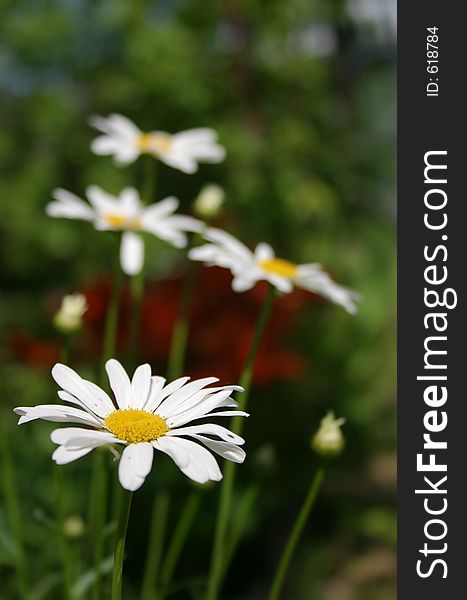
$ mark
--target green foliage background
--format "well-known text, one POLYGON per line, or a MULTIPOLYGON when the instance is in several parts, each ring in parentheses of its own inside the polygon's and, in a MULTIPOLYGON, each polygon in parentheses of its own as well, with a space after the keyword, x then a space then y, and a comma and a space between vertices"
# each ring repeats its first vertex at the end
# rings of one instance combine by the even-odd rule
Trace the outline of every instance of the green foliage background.
MULTIPOLYGON (((86 224, 47 218, 43 209, 57 185, 81 194, 93 182, 112 192, 141 179, 141 163, 118 170, 109 158, 92 156, 88 148, 94 133, 86 123, 90 115, 122 112, 143 128, 175 131, 198 126, 215 127, 228 154, 223 165, 202 166, 194 177, 158 165, 157 196, 178 195, 186 213, 203 183, 214 181, 225 187, 228 228, 247 242, 269 241, 281 255, 297 262, 319 261, 364 298, 355 319, 337 307, 313 304, 305 313, 299 331, 291 331, 289 346, 305 355, 310 366, 299 380, 257 388, 251 408, 259 416, 247 432, 249 458, 239 477, 243 485, 259 477, 254 452, 268 443, 274 450, 273 467, 264 477, 262 491, 224 592, 225 599, 262 599, 288 529, 312 477, 315 461, 309 448, 309 437, 328 408, 346 417, 347 450, 333 469, 294 562, 284 598, 298 600, 386 600, 394 597, 395 296, 394 159, 394 40, 384 15, 358 19, 352 6, 366 3, 337 0, 227 0, 156 1, 142 0, 3 0, 0 4, 0 199, 1 257, 0 326, 5 342, 2 346, 2 426, 13 447, 14 474, 20 490, 22 522, 29 549, 29 570, 35 598, 60 598, 57 552, 51 521, 54 509, 48 425, 36 423, 17 432, 12 406, 42 403, 55 392, 48 373, 16 361, 5 344, 10 331, 26 331, 35 336, 51 335, 47 303, 50 295, 75 289, 98 273, 106 274, 112 261, 113 244, 86 224)), ((138 497, 129 537, 126 598, 137 598, 153 491, 158 484, 153 480, 138 497)), ((204 576, 210 550, 216 489, 207 492, 178 576, 204 576)), ((0 503, 0 598, 16 598, 13 570, 15 541, 0 503)), ((68 510, 84 516, 88 466, 82 461, 69 467, 68 510)), ((177 266, 181 254, 167 250, 149 254, 148 279, 158 280, 177 266)), ((177 491, 168 525, 170 531, 190 485, 173 476, 177 491)), ((86 541, 73 540, 78 563, 86 564, 86 541)), ((198 598, 195 585, 173 594, 173 598, 198 598)))

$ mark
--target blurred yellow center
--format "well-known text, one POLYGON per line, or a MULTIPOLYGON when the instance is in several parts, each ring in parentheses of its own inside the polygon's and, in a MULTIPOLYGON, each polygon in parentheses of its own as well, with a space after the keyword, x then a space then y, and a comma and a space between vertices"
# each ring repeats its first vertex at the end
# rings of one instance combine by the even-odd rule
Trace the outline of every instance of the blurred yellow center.
POLYGON ((154 152, 166 152, 171 150, 173 142, 170 135, 162 133, 144 133, 138 138, 137 145, 140 151, 149 153, 154 152))
POLYGON ((284 259, 278 258, 273 258, 275 259, 270 259, 259 261, 259 266, 264 270, 272 274, 293 279, 297 276, 298 269, 297 265, 284 259))
POLYGON ((123 216, 115 214, 107 214, 104 218, 108 225, 116 229, 125 229, 136 230, 140 229, 141 225, 140 220, 136 218, 130 218, 123 216))
POLYGON ((137 409, 124 409, 113 411, 104 421, 105 426, 118 438, 129 443, 136 443, 153 441, 166 434, 169 430, 165 420, 160 416, 137 409))

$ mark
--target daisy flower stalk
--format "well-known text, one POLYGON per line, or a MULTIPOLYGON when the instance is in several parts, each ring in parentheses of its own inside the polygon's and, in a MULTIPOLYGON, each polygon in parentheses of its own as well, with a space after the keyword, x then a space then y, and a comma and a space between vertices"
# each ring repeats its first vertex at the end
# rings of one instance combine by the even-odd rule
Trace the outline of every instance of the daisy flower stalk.
MULTIPOLYGON (((53 317, 53 324, 62 336, 61 361, 68 365, 71 349, 72 336, 82 328, 83 317, 88 309, 86 297, 79 293, 64 295, 59 309, 53 317)), ((63 472, 54 465, 53 472, 53 477, 55 488, 55 511, 56 526, 63 576, 63 592, 66 599, 71 598, 71 590, 74 560, 70 546, 67 542, 65 529, 66 511, 64 492, 66 485, 63 472)))
POLYGON ((359 299, 359 294, 333 281, 319 263, 297 264, 276 256, 271 246, 265 243, 259 243, 253 251, 233 236, 222 230, 215 228, 208 228, 202 233, 203 237, 208 243, 189 250, 189 258, 202 262, 209 266, 217 266, 229 269, 233 275, 232 289, 237 292, 243 292, 252 288, 259 281, 263 280, 268 282, 281 293, 291 293, 295 287, 301 288, 321 296, 342 307, 351 314, 355 314, 357 310, 356 304, 359 299))
MULTIPOLYGON (((223 577, 227 569, 225 548, 231 510, 235 479, 235 471, 233 463, 227 463, 225 469, 225 476, 220 491, 218 511, 216 521, 208 584, 206 596, 206 600, 217 600, 223 577)), ((266 297, 263 302, 240 378, 240 383, 244 391, 239 403, 239 409, 245 410, 248 400, 256 357, 271 313, 276 295, 276 289, 270 284, 266 297)), ((232 429, 237 435, 242 433, 242 422, 232 418, 232 429)))
POLYGON ((323 462, 314 475, 308 493, 300 510, 278 563, 267 600, 279 600, 285 577, 304 528, 308 520, 323 482, 326 472, 325 461, 338 456, 344 448, 345 440, 340 427, 346 422, 343 418, 336 419, 333 412, 329 412, 321 421, 320 427, 312 439, 312 448, 321 458, 323 462))
POLYGON ((128 275, 136 275, 142 270, 144 259, 144 243, 141 233, 149 233, 179 248, 187 246, 187 232, 201 231, 202 227, 201 221, 189 216, 172 214, 178 209, 179 201, 174 197, 168 197, 159 202, 146 206, 142 202, 136 189, 131 187, 124 188, 118 196, 111 195, 98 186, 92 185, 86 189, 87 203, 70 192, 60 188, 54 190, 53 195, 54 201, 46 205, 46 212, 49 216, 90 221, 98 231, 115 231, 121 233, 120 259, 122 270, 128 275))
MULTIPOLYGON (((269 292, 260 314, 253 339, 240 380, 241 385, 245 387, 240 408, 245 411, 257 352, 269 316, 276 293, 290 293, 296 286, 320 295, 341 306, 351 314, 355 314, 357 309, 356 305, 359 295, 355 292, 334 282, 318 263, 298 265, 287 260, 276 257, 272 247, 264 243, 259 243, 253 251, 233 236, 220 229, 209 227, 204 230, 202 234, 207 243, 189 250, 189 259, 202 262, 208 266, 217 266, 229 269, 233 275, 232 286, 233 290, 239 293, 250 289, 259 281, 263 280, 269 282, 269 292)), ((226 570, 224 551, 235 478, 234 464, 227 464, 224 481, 221 487, 206 600, 217 600, 223 576, 226 570)), ((233 423, 232 428, 239 435, 242 430, 242 423, 233 423)))
POLYGON ((141 487, 152 468, 155 450, 167 454, 187 477, 198 483, 222 480, 222 474, 213 453, 233 462, 242 463, 246 454, 240 446, 244 444, 244 438, 215 423, 190 424, 197 420, 229 416, 249 416, 243 411, 237 410, 237 402, 231 398, 232 392, 240 392, 244 389, 236 385, 212 387, 219 380, 213 376, 189 382, 189 377, 181 377, 167 384, 163 377, 152 376, 150 366, 145 364, 138 367, 131 380, 118 360, 112 359, 105 364, 115 401, 100 387, 82 378, 69 367, 58 363, 52 370, 52 376, 60 387, 58 396, 66 404, 54 404, 15 408, 20 425, 38 419, 56 422, 74 423, 78 426, 55 429, 51 434, 51 440, 58 446, 51 456, 58 465, 67 464, 84 456, 100 446, 124 447, 119 459, 118 476, 124 491, 119 522, 114 566, 112 600, 121 600, 121 576, 124 546, 132 493, 141 487))
POLYGON ((169 166, 188 174, 195 173, 198 169, 199 163, 218 163, 223 161, 225 157, 225 150, 217 141, 217 134, 212 128, 196 128, 172 134, 162 131, 143 132, 136 124, 123 115, 114 113, 106 117, 96 116, 91 117, 90 124, 102 133, 90 143, 92 152, 98 155, 113 156, 114 160, 118 165, 123 166, 131 164, 142 154, 147 154, 159 160, 169 166))

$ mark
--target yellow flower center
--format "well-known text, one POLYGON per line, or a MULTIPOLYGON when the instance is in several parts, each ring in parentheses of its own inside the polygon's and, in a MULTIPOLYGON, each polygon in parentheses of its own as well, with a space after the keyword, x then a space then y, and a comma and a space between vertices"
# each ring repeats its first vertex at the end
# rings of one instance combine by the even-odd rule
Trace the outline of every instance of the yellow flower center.
POLYGON ((136 443, 153 441, 166 434, 169 430, 165 420, 160 416, 138 409, 124 409, 113 411, 104 421, 105 426, 118 438, 129 443, 136 443))
POLYGON ((294 279, 297 275, 298 268, 297 265, 284 259, 278 258, 273 258, 259 261, 259 266, 264 270, 270 273, 291 279, 294 279))
POLYGON ((144 133, 137 139, 137 146, 141 152, 152 153, 165 152, 169 151, 172 147, 173 143, 170 135, 163 133, 144 133))
POLYGON ((129 218, 121 215, 113 214, 107 214, 104 218, 108 225, 116 229, 138 230, 141 226, 141 221, 137 218, 129 218))

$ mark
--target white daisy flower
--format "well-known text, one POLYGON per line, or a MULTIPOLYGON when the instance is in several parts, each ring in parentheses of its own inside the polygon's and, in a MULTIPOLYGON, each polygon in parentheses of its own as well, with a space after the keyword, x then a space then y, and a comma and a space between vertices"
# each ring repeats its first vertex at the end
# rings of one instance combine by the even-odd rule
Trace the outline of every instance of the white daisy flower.
POLYGON ((116 405, 106 392, 92 382, 83 379, 72 369, 62 364, 54 365, 52 376, 61 388, 57 395, 66 405, 41 405, 34 407, 16 407, 15 412, 20 415, 18 425, 37 419, 50 421, 75 423, 80 426, 56 429, 51 434, 51 439, 58 447, 51 456, 58 465, 67 464, 84 456, 99 446, 121 444, 125 446, 119 461, 119 480, 124 489, 134 491, 141 487, 152 468, 154 449, 167 454, 187 477, 199 483, 222 480, 222 474, 211 451, 228 460, 239 463, 244 461, 245 453, 239 446, 244 443, 244 439, 218 424, 211 423, 188 425, 194 421, 211 417, 234 416, 249 416, 244 412, 236 410, 237 404, 230 396, 233 391, 244 391, 238 386, 206 387, 218 381, 214 376, 189 382, 189 377, 182 377, 167 384, 163 377, 152 375, 149 364, 140 365, 136 370, 131 381, 120 363, 115 358, 106 362, 106 368, 116 405))
POLYGON ((281 258, 276 257, 272 248, 268 244, 262 243, 258 244, 254 252, 234 237, 222 230, 215 228, 208 228, 203 232, 203 236, 209 243, 190 250, 188 255, 193 260, 201 261, 210 266, 218 266, 229 269, 233 276, 232 287, 235 292, 242 292, 252 288, 259 280, 266 280, 282 293, 289 293, 296 286, 320 295, 329 300, 343 307, 351 314, 355 314, 357 309, 356 305, 359 295, 355 292, 334 282, 318 263, 314 263, 298 265, 281 258))
POLYGON ((86 191, 87 203, 75 195, 63 189, 55 189, 52 194, 54 201, 45 206, 48 216, 86 220, 94 223, 96 229, 105 230, 122 231, 120 254, 122 270, 129 275, 135 275, 141 271, 144 260, 144 242, 138 232, 147 232, 179 248, 187 246, 186 232, 199 232, 203 226, 201 222, 192 217, 183 215, 173 215, 180 202, 174 197, 168 197, 161 201, 144 207, 136 189, 129 187, 123 189, 118 197, 111 195, 98 186, 89 186, 86 191))
POLYGON ((118 164, 125 165, 132 163, 142 154, 148 154, 157 158, 169 166, 189 174, 194 173, 198 170, 198 163, 217 163, 223 161, 225 157, 225 149, 217 143, 217 133, 211 128, 196 128, 173 134, 161 131, 143 132, 129 119, 119 114, 112 114, 107 117, 93 116, 89 123, 103 134, 94 139, 91 145, 91 150, 98 155, 111 155, 118 164))

